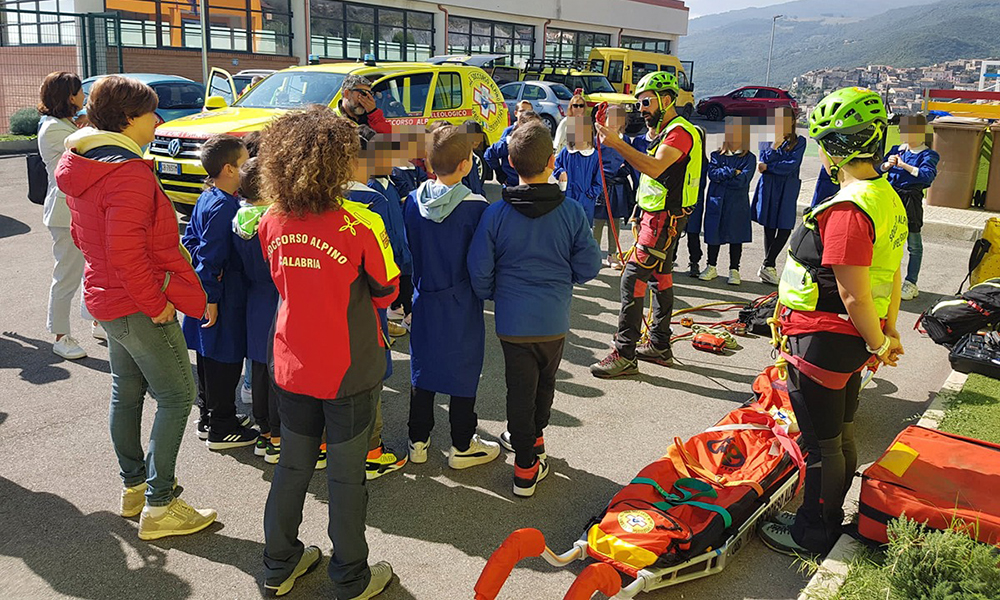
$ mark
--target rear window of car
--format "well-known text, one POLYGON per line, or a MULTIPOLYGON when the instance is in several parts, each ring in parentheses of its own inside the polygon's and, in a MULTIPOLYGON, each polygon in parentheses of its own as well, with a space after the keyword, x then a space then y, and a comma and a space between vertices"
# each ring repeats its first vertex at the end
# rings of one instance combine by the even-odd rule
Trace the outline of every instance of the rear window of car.
POLYGON ((203 89, 201 85, 194 83, 179 82, 175 83, 156 84, 152 86, 159 99, 158 108, 166 110, 189 109, 201 109, 204 103, 203 89))
POLYGON ((522 96, 524 100, 545 100, 547 97, 545 90, 541 85, 537 85, 527 84, 525 87, 524 92, 522 96))
POLYGON ((573 96, 572 92, 565 86, 560 84, 558 84, 551 87, 558 100, 571 100, 573 96))

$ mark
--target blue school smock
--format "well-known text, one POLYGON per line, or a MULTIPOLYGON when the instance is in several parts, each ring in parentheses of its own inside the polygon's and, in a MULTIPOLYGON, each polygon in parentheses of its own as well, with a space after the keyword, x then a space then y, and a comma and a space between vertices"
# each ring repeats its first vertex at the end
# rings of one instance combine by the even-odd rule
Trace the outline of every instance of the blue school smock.
POLYGON ((782 143, 778 150, 773 150, 771 142, 761 142, 759 146, 759 161, 767 164, 767 169, 761 176, 758 182, 751 208, 752 219, 766 228, 775 229, 793 229, 797 223, 797 201, 801 186, 800 169, 807 142, 805 137, 799 135, 794 150, 787 150, 787 141, 782 143))
MULTIPOLYGON (((359 199, 355 201, 367 203, 373 211, 380 215, 383 219, 393 252, 395 262, 400 270, 401 274, 408 275, 412 274, 412 259, 406 239, 402 210, 402 198, 387 178, 372 178, 367 183, 366 187, 375 192, 383 198, 368 195, 366 199, 359 199)), ((359 186, 360 191, 365 186, 359 186)))
POLYGON ((413 192, 404 203, 404 220, 413 260, 412 282, 414 290, 410 346, 411 382, 413 386, 434 392, 462 397, 475 397, 483 365, 485 348, 485 323, 482 302, 473 291, 466 261, 471 241, 482 216, 489 204, 483 196, 469 195, 440 223, 422 216, 413 192))
POLYGON ((519 175, 510 163, 509 159, 508 138, 505 136, 485 150, 484 155, 484 159, 494 172, 501 172, 505 175, 504 187, 519 185, 519 175))
MULTIPOLYGON (((611 218, 620 219, 631 216, 634 201, 634 192, 630 179, 632 169, 620 152, 605 145, 601 149, 602 168, 612 214, 611 218)), ((609 220, 603 189, 596 199, 595 214, 595 219, 609 220)), ((600 172, 598 175, 600 183, 600 172)))
POLYGON ((562 173, 566 173, 567 177, 565 196, 579 203, 583 208, 591 228, 595 217, 596 203, 599 197, 603 203, 602 186, 600 178, 601 163, 597 155, 596 148, 585 151, 571 149, 567 146, 561 150, 555 161, 555 169, 552 175, 558 180, 562 173))
POLYGON ((756 158, 753 153, 748 152, 743 155, 727 155, 717 151, 712 153, 707 170, 707 175, 709 182, 704 207, 704 240, 707 245, 740 244, 752 242, 749 193, 750 183, 756 171, 756 158))
POLYGON ((233 232, 233 246, 239 255, 244 268, 246 283, 246 355, 250 360, 264 364, 268 362, 267 358, 269 339, 279 300, 279 295, 271 276, 270 268, 264 256, 259 237, 255 235, 247 241, 233 232))
POLYGON ((826 200, 830 199, 837 194, 841 190, 839 184, 833 182, 825 167, 821 166, 810 207, 814 207, 826 200))
POLYGON ((466 186, 473 194, 484 195, 484 185, 479 171, 482 160, 477 154, 473 154, 473 167, 469 174, 464 178, 462 180, 462 184, 466 186))
POLYGON ((937 166, 941 156, 935 151, 923 145, 916 153, 907 146, 896 145, 892 147, 886 155, 884 161, 887 161, 889 157, 897 155, 901 162, 917 167, 918 171, 916 175, 912 175, 909 171, 899 167, 892 167, 886 172, 887 180, 894 189, 901 190, 923 190, 932 184, 937 175, 937 166))
POLYGON ((417 189, 421 183, 429 179, 429 175, 423 167, 412 164, 408 167, 404 168, 396 167, 393 168, 390 175, 390 180, 400 199, 405 199, 409 194, 417 189))
POLYGON ((237 198, 212 186, 199 196, 182 240, 183 244, 190 254, 194 268, 207 294, 208 303, 218 304, 217 322, 211 328, 202 328, 203 320, 185 316, 182 326, 187 346, 201 355, 216 361, 230 363, 241 363, 246 355, 247 344, 246 323, 246 285, 243 264, 233 242, 232 222, 240 206, 237 198))

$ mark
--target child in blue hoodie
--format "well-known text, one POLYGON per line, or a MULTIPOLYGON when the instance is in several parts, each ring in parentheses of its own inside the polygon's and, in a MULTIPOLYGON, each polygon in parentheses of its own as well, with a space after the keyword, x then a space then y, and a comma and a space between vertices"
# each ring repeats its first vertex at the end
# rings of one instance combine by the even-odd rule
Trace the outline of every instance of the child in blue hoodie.
POLYGON ((438 179, 428 181, 408 197, 404 209, 404 220, 413 260, 413 320, 410 338, 411 374, 411 392, 409 422, 409 456, 413 463, 425 463, 434 421, 434 398, 437 393, 450 395, 451 446, 447 463, 451 468, 462 469, 490 462, 499 455, 499 444, 482 440, 476 432, 478 420, 475 410, 476 395, 484 358, 485 333, 483 303, 473 291, 466 262, 472 237, 488 204, 484 197, 472 194, 461 181, 472 170, 474 137, 463 128, 441 123, 430 132, 427 146, 428 164, 438 179))
POLYGON ((937 165, 940 159, 939 154, 928 146, 932 143, 932 134, 928 134, 926 119, 923 115, 911 115, 900 118, 900 132, 903 144, 890 148, 881 170, 886 173, 888 181, 900 196, 907 214, 908 226, 907 249, 909 257, 905 279, 902 285, 901 298, 906 301, 916 298, 919 293, 917 282, 922 260, 922 241, 921 232, 923 221, 923 202, 924 192, 933 182, 937 174, 937 165))
POLYGON ((251 158, 240 168, 240 194, 244 202, 233 221, 234 247, 241 260, 246 278, 246 353, 250 363, 253 416, 260 432, 255 448, 255 455, 263 457, 268 464, 277 464, 280 454, 280 422, 277 393, 272 383, 267 363, 269 337, 277 309, 279 296, 271 276, 269 266, 265 260, 257 233, 260 219, 270 206, 270 202, 261 198, 259 164, 256 158, 251 158))
POLYGON ((182 241, 191 256, 193 265, 208 296, 208 305, 204 319, 184 318, 183 329, 187 345, 196 352, 200 415, 198 433, 200 439, 205 439, 209 449, 220 450, 252 445, 257 441, 257 432, 247 427, 250 418, 236 414, 235 396, 242 379, 243 362, 246 352, 246 295, 243 268, 239 255, 234 249, 232 223, 240 207, 237 195, 240 183, 239 169, 248 158, 248 153, 241 139, 227 135, 216 135, 205 142, 201 149, 201 162, 208 175, 210 186, 198 198, 182 241))
POLYGON ((511 159, 520 175, 521 185, 505 188, 502 201, 490 205, 484 213, 468 253, 468 267, 472 286, 479 298, 495 301, 496 331, 502 345, 505 361, 508 431, 501 435, 501 445, 515 453, 513 493, 521 497, 533 496, 537 483, 546 477, 549 470, 543 435, 553 404, 556 377, 570 323, 570 311, 574 284, 582 284, 596 277, 601 267, 601 252, 591 232, 590 222, 580 203, 567 200, 557 185, 548 183, 554 168, 552 139, 547 127, 541 122, 519 127, 510 138, 511 159))
MULTIPOLYGON (((376 177, 388 175, 392 168, 392 144, 385 136, 379 135, 365 125, 359 129, 361 148, 353 179, 348 190, 348 200, 366 205, 373 212, 382 218, 393 254, 394 260, 401 271, 411 271, 410 257, 399 203, 390 201, 386 196, 360 181, 372 181, 376 177)), ((382 437, 383 422, 382 417, 382 403, 380 398, 376 408, 375 423, 370 437, 366 462, 366 480, 372 480, 402 468, 407 463, 407 456, 399 454, 385 446, 382 437)), ((386 309, 378 309, 380 323, 386 339, 386 370, 382 381, 386 380, 392 375, 392 362, 390 344, 390 323, 386 309)))
POLYGON ((571 117, 567 130, 567 144, 555 159, 554 177, 559 180, 565 191, 565 196, 578 202, 583 208, 591 228, 593 228, 597 200, 603 201, 601 177, 602 166, 593 144, 594 134, 589 117, 571 117))
POLYGON ((515 122, 503 131, 500 139, 485 150, 484 160, 496 174, 498 181, 505 187, 509 185, 517 185, 518 175, 510 163, 509 158, 508 141, 510 135, 518 125, 524 122, 524 116, 530 112, 530 118, 540 118, 532 109, 532 104, 528 101, 522 101, 517 104, 515 115, 515 122))

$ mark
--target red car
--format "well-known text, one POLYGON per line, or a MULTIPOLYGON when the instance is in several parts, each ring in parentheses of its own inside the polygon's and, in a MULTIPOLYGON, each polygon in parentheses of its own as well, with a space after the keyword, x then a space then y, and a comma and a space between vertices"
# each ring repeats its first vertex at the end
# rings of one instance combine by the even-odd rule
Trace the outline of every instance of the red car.
POLYGON ((758 86, 747 86, 724 95, 710 97, 700 100, 697 106, 697 112, 710 120, 716 121, 721 120, 727 116, 748 116, 763 117, 772 113, 776 108, 785 107, 791 108, 797 117, 800 111, 796 101, 787 91, 778 88, 758 86))

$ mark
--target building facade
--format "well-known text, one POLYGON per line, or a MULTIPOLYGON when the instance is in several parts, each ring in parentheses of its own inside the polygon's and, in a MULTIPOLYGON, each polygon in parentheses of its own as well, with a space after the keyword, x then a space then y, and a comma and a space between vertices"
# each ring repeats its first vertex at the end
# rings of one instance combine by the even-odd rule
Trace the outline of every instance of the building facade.
MULTIPOLYGON (((586 59, 592 47, 619 46, 675 54, 679 38, 687 32, 688 9, 681 0, 534 0, 528 3, 511 0, 467 0, 461 4, 400 0, 204 0, 207 7, 209 64, 231 70, 284 67, 306 63, 311 54, 324 61, 354 61, 372 53, 378 61, 419 60, 442 54, 505 54, 509 64, 519 65, 531 58, 586 59)), ((120 46, 120 65, 123 72, 152 72, 182 75, 200 82, 202 37, 200 8, 202 0, 0 0, 0 125, 4 129, 10 106, 36 93, 39 79, 54 68, 73 70, 85 73, 105 46, 120 46), (115 25, 104 27, 92 15, 116 13, 115 25), (29 94, 16 92, 25 87, 29 94)), ((109 59, 108 72, 118 71, 117 59, 109 59)))

